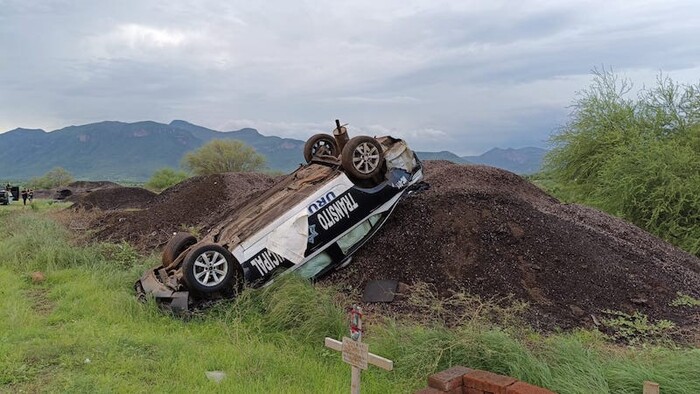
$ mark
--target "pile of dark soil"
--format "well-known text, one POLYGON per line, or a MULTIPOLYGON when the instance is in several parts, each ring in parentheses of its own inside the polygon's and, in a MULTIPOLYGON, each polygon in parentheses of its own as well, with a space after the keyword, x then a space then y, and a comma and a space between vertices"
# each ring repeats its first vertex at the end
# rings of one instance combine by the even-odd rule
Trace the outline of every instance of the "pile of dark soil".
POLYGON ((56 200, 62 200, 76 202, 89 193, 99 190, 122 187, 118 184, 110 181, 75 181, 64 187, 51 189, 37 190, 34 191, 34 198, 50 198, 56 200))
POLYGON ((142 206, 143 210, 136 212, 132 211, 108 212, 92 225, 98 229, 96 236, 98 240, 119 241, 126 241, 144 252, 151 252, 166 244, 174 232, 190 229, 203 234, 226 216, 228 212, 245 202, 249 196, 269 188, 275 183, 274 177, 258 173, 228 173, 190 178, 152 197, 142 206))
POLYGON ((78 192, 82 191, 93 190, 108 188, 117 187, 122 187, 118 184, 110 181, 75 181, 67 185, 67 187, 78 192))
MULTIPOLYGON (((328 277, 327 281, 340 284, 343 289, 362 289, 370 280, 393 279, 410 285, 420 282, 432 284, 440 296, 447 297, 454 291, 462 291, 488 298, 511 295, 530 304, 528 319, 534 327, 546 330, 590 325, 606 310, 645 313, 651 320, 668 319, 683 327, 698 327, 697 308, 670 307, 670 303, 681 293, 700 299, 700 260, 624 221, 596 210, 576 205, 562 204, 516 174, 486 166, 463 166, 441 161, 426 161, 425 166, 426 181, 432 185, 429 190, 410 196, 400 203, 384 227, 355 256, 352 264, 328 277)), ((192 178, 154 197, 138 212, 108 212, 96 223, 98 240, 126 241, 149 253, 165 244, 173 232, 192 227, 204 234, 248 199, 272 186, 276 179, 265 175, 232 173, 192 178)), ((401 302, 391 305, 400 311, 401 302)))
POLYGON ((56 199, 77 202, 84 196, 88 194, 96 191, 114 188, 121 188, 122 186, 116 183, 108 181, 76 181, 67 185, 67 187, 55 189, 53 198, 56 199))
POLYGON ((109 187, 111 188, 99 189, 91 192, 79 197, 73 206, 74 209, 95 209, 108 210, 131 209, 144 209, 157 194, 142 188, 134 187, 109 187))
POLYGON ((361 289, 370 280, 392 279, 407 283, 426 282, 433 285, 441 296, 449 296, 451 291, 462 291, 488 298, 500 298, 510 294, 531 304, 528 319, 535 327, 546 329, 593 325, 604 310, 644 313, 652 319, 669 319, 681 326, 691 326, 698 323, 697 309, 669 306, 679 291, 700 299, 700 260, 624 221, 596 210, 577 205, 562 204, 519 176, 499 169, 483 166, 460 166, 448 162, 434 161, 425 163, 426 181, 432 186, 430 190, 406 198, 396 209, 384 228, 356 254, 353 263, 343 270, 334 273, 327 279, 344 287, 355 286, 361 289))

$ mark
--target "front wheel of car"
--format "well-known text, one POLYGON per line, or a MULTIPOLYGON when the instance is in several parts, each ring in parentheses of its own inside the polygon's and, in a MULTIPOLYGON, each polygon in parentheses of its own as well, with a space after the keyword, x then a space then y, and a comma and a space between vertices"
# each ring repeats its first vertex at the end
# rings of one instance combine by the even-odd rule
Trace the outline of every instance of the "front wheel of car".
POLYGON ((381 144, 374 138, 367 136, 358 136, 349 140, 343 149, 342 154, 342 165, 346 172, 355 178, 363 180, 370 179, 377 175, 381 171, 384 157, 384 153, 381 144))
POLYGON ((238 264, 231 252, 222 246, 217 244, 203 244, 190 250, 184 260, 182 267, 184 281, 189 289, 202 293, 227 292, 231 290, 237 290, 241 281, 238 264), (235 280, 235 284, 231 282, 235 280))

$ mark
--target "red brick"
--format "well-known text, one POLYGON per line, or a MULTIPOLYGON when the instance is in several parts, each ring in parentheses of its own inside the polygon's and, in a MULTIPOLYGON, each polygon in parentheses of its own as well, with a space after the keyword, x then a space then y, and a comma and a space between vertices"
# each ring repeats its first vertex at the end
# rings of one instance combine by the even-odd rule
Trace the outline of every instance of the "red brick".
POLYGON ((469 372, 471 369, 461 366, 456 366, 432 375, 428 379, 428 386, 444 391, 448 391, 463 385, 463 375, 469 372))
POLYGON ((520 381, 513 384, 506 389, 506 394, 555 394, 554 392, 547 389, 536 386, 530 384, 525 382, 520 381))
POLYGON ((478 370, 472 370, 463 376, 463 383, 466 388, 472 388, 480 390, 486 393, 499 394, 506 394, 506 388, 517 381, 515 378, 496 374, 490 372, 478 370))
POLYGON ((484 391, 472 388, 469 388, 463 387, 463 393, 466 394, 484 394, 484 391))
POLYGON ((415 393, 418 394, 438 394, 436 393, 445 394, 463 394, 462 386, 458 386, 446 391, 440 390, 436 388, 431 387, 427 387, 415 393))

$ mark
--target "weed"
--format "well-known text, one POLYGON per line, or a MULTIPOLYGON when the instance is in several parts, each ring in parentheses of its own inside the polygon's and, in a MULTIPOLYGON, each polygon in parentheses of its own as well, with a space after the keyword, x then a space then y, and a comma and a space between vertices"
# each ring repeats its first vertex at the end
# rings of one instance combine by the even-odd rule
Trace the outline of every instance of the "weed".
POLYGON ((511 295, 500 298, 494 298, 485 300, 478 296, 469 294, 464 291, 451 291, 451 295, 445 298, 440 296, 434 286, 419 281, 408 289, 408 298, 407 303, 414 309, 418 311, 419 320, 425 323, 453 326, 462 324, 466 322, 477 322, 481 324, 494 323, 505 325, 515 325, 521 323, 520 317, 527 308, 527 303, 519 300, 514 300, 511 295))
POLYGON ((675 307, 696 307, 700 306, 700 300, 697 299, 689 295, 678 292, 677 294, 677 298, 672 301, 669 305, 675 307))
POLYGON ((658 339, 675 327, 673 322, 666 320, 659 320, 655 323, 650 323, 648 317, 640 312, 636 311, 631 315, 620 311, 604 310, 603 312, 613 317, 607 318, 602 320, 603 324, 612 332, 611 337, 615 340, 631 344, 639 343, 641 341, 658 339))
POLYGON ((201 238, 201 232, 203 228, 202 226, 198 226, 192 225, 190 226, 182 224, 180 226, 181 231, 186 232, 191 234, 197 238, 201 238))
POLYGON ((130 268, 136 266, 142 260, 137 251, 126 242, 122 242, 117 244, 109 243, 103 243, 98 245, 98 249, 104 260, 116 263, 123 268, 130 268))

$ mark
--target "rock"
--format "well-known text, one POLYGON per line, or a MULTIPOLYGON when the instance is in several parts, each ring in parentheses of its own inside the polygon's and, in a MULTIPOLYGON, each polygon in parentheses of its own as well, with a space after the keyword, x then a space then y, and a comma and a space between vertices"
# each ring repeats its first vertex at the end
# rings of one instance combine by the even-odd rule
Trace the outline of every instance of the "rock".
POLYGON ((211 381, 213 381, 218 384, 219 383, 224 379, 226 378, 226 374, 222 371, 206 371, 205 374, 207 378, 211 381))
POLYGON ((36 284, 44 282, 46 278, 45 279, 45 274, 39 271, 37 271, 32 273, 31 272, 31 277, 32 283, 36 283, 36 284))
POLYGON ((579 318, 585 315, 585 311, 581 308, 576 305, 569 305, 569 308, 574 315, 579 318))

